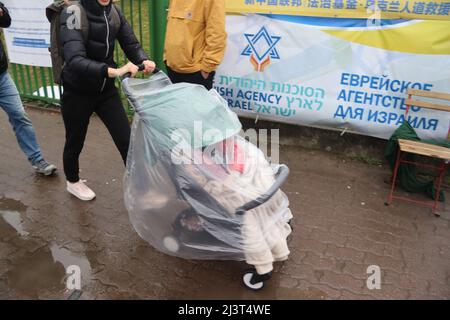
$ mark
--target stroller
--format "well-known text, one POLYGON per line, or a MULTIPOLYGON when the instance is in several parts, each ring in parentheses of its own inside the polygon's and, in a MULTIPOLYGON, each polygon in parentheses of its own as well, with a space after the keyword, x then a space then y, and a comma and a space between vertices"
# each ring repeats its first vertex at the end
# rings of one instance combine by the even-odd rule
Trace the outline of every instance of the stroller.
POLYGON ((237 260, 246 262, 255 267, 243 272, 243 284, 252 291, 262 289, 266 281, 270 279, 274 261, 286 261, 290 253, 286 239, 292 231, 290 224, 292 217, 287 197, 280 189, 290 173, 286 165, 270 165, 261 150, 240 136, 241 125, 236 115, 229 109, 225 100, 214 90, 208 91, 202 86, 184 83, 172 84, 164 72, 158 71, 148 79, 123 78, 122 85, 124 92, 136 112, 133 122, 131 140, 124 180, 124 199, 132 224, 139 235, 157 249, 167 254, 187 259, 237 260))

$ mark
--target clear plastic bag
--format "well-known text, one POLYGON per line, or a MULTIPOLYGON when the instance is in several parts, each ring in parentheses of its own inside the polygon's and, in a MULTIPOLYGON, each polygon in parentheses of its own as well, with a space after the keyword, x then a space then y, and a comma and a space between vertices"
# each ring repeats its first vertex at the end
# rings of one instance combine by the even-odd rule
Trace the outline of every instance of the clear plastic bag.
POLYGON ((292 218, 287 197, 279 188, 289 174, 286 166, 272 166, 258 148, 239 136, 241 125, 237 117, 228 107, 226 102, 214 90, 208 91, 201 86, 189 84, 172 84, 162 72, 147 80, 125 79, 122 87, 136 111, 132 129, 131 143, 124 182, 125 203, 132 223, 139 235, 157 249, 168 254, 188 259, 210 259, 245 260, 256 267, 259 273, 271 272, 273 262, 286 259, 289 254, 286 238, 292 232, 288 223, 292 218))

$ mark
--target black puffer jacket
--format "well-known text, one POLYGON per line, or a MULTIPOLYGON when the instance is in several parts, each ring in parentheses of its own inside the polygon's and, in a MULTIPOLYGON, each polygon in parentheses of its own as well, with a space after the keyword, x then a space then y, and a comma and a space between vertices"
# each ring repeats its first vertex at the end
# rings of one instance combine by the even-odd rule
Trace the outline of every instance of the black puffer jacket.
POLYGON ((81 0, 81 3, 86 12, 89 23, 89 36, 86 44, 81 30, 70 29, 67 25, 69 14, 64 10, 61 15, 61 29, 60 34, 65 64, 62 75, 62 81, 64 87, 80 93, 91 94, 100 93, 106 91, 114 86, 114 80, 108 77, 108 67, 116 68, 117 66, 113 58, 115 43, 116 38, 129 60, 135 64, 140 64, 145 60, 149 59, 139 43, 131 27, 122 13, 116 8, 120 17, 120 26, 114 26, 114 20, 111 12, 112 8, 112 4, 105 7, 98 4, 97 0, 81 0))
MULTIPOLYGON (((0 2, 0 7, 3 11, 3 15, 0 18, 0 27, 3 28, 8 28, 11 24, 11 19, 8 10, 4 6, 2 2, 0 2)), ((0 74, 4 73, 6 71, 8 67, 8 63, 7 56, 5 52, 5 50, 1 41, 0 42, 0 74)))

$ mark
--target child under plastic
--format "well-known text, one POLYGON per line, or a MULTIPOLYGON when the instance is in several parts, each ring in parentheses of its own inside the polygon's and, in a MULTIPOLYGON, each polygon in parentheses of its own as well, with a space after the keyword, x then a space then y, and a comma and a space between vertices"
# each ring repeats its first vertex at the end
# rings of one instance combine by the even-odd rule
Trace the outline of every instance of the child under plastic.
MULTIPOLYGON (((197 164, 201 162, 201 166, 195 165, 189 166, 188 170, 193 178, 233 216, 237 208, 265 193, 275 181, 273 168, 266 159, 263 152, 237 135, 203 150, 197 148, 194 152, 194 159, 197 164), (198 168, 204 169, 199 172, 198 168)), ((289 201, 280 189, 269 201, 245 213, 243 218, 242 233, 242 245, 247 263, 255 266, 257 273, 261 275, 269 273, 273 270, 273 262, 287 260, 290 253, 287 243, 287 238, 292 231, 289 222, 292 218, 292 214, 289 208, 289 201)), ((181 221, 182 225, 191 231, 200 231, 201 219, 197 216, 191 216, 181 221)))

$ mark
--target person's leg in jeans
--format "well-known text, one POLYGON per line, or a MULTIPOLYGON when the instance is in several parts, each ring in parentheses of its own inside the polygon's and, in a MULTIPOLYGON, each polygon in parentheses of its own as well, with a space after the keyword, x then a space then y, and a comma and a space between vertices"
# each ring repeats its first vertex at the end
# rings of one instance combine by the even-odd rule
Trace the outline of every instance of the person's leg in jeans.
POLYGON ((97 104, 95 110, 96 113, 104 123, 113 139, 116 146, 120 153, 125 164, 127 158, 130 141, 131 129, 125 110, 117 90, 115 87, 105 94, 97 104))
POLYGON ((0 75, 0 105, 7 114, 16 136, 19 145, 21 149, 25 154, 27 156, 28 160, 37 171, 46 175, 50 175, 56 171, 56 167, 45 162, 38 144, 34 128, 25 111, 17 89, 8 72, 5 72, 0 75))

